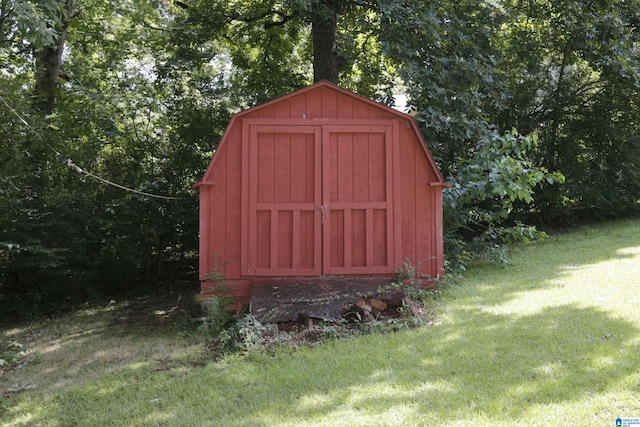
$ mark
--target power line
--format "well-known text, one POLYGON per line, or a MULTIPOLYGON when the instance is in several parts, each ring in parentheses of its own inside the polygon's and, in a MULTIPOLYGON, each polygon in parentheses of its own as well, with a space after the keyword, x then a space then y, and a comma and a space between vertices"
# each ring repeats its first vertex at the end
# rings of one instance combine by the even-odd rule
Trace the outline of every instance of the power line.
POLYGON ((16 110, 12 108, 1 95, 0 99, 9 110, 30 130, 39 138, 42 143, 56 154, 61 160, 63 164, 79 173, 94 179, 107 185, 110 185, 123 190, 137 194, 160 199, 169 200, 180 200, 185 199, 182 197, 166 196, 149 193, 141 191, 115 183, 106 179, 93 174, 76 165, 74 161, 70 157, 66 156, 60 152, 51 145, 41 136, 39 132, 30 125, 16 110))

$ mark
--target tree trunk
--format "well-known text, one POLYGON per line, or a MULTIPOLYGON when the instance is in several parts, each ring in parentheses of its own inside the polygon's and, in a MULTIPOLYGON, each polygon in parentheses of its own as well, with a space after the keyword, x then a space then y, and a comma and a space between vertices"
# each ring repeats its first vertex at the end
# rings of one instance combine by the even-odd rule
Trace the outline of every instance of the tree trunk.
POLYGON ((36 68, 35 97, 33 108, 46 114, 50 114, 54 111, 56 100, 56 88, 58 77, 59 79, 62 63, 62 58, 69 22, 73 14, 74 0, 66 0, 61 21, 62 25, 58 32, 59 35, 56 43, 50 46, 46 46, 36 53, 36 68))
POLYGON ((323 1, 316 12, 312 14, 313 63, 314 75, 314 81, 327 80, 336 84, 338 83, 338 72, 337 55, 336 48, 338 7, 333 1, 323 1))

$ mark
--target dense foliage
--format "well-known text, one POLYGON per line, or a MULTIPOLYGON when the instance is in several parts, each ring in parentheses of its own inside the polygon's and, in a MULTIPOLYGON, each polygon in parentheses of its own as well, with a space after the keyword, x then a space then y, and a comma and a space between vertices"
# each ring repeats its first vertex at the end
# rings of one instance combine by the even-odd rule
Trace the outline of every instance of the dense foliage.
POLYGON ((541 235, 534 227, 629 215, 640 208, 640 73, 639 0, 563 1, 529 0, 423 2, 419 0, 156 0, 150 1, 0 0, 0 249, 0 316, 59 309, 97 296, 113 294, 192 273, 197 255, 197 196, 189 185, 200 178, 232 114, 323 78, 390 105, 396 94, 405 94, 431 150, 452 187, 445 196, 447 246, 451 265, 463 262, 479 246, 482 253, 500 243, 541 235), (95 176, 140 192, 177 198, 157 198, 106 184, 95 176))

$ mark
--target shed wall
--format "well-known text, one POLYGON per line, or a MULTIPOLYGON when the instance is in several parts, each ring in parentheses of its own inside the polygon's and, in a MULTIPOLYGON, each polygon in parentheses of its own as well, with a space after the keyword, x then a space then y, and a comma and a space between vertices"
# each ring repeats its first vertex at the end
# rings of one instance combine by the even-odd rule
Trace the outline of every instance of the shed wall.
MULTIPOLYGON (((243 153, 242 124, 244 119, 266 118, 283 119, 303 119, 311 125, 330 119, 398 119, 398 114, 376 107, 371 103, 335 90, 330 87, 321 87, 316 90, 300 93, 239 114, 233 118, 200 185, 200 270, 201 280, 208 273, 215 271, 225 274, 226 279, 236 282, 239 295, 248 296, 251 292, 251 277, 242 276, 241 255, 242 228, 243 206, 242 182, 243 172, 249 168, 247 153, 243 153)), ((396 236, 394 260, 398 269, 406 259, 415 264, 422 264, 421 271, 435 277, 442 274, 443 261, 442 246, 442 231, 441 178, 427 154, 411 118, 400 116, 393 156, 399 156, 393 179, 401 184, 394 186, 400 189, 394 196, 401 233, 396 236)))

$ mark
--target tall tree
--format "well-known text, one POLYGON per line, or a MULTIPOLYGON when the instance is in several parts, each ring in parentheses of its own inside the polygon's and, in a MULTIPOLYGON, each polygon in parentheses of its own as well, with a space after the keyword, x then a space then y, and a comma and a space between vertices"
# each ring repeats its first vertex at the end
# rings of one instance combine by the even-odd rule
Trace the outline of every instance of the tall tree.
MULTIPOLYGON (((160 278, 169 281, 178 269, 189 271, 197 245, 196 198, 189 186, 202 172, 211 153, 211 146, 200 149, 189 139, 180 137, 180 118, 170 119, 166 113, 181 103, 175 92, 189 85, 185 79, 175 86, 159 84, 158 64, 169 33, 158 29, 169 25, 169 12, 156 2, 140 1, 118 3, 102 0, 89 0, 79 3, 72 20, 65 22, 63 68, 68 78, 61 84, 47 85, 50 94, 29 103, 41 81, 55 82, 56 70, 60 71, 60 57, 56 57, 52 72, 39 75, 36 70, 45 69, 36 52, 59 53, 61 25, 53 18, 65 16, 59 6, 69 4, 51 0, 53 14, 45 6, 46 2, 17 2, 0 13, 4 20, 0 54, 10 75, 0 72, 0 118, 4 124, 0 129, 0 299, 0 316, 6 318, 17 313, 63 309, 70 304, 101 294, 112 294, 147 284, 160 278), (100 177, 103 181, 80 175, 62 164, 52 148, 70 157, 86 171, 100 177), (168 196, 180 196, 181 200, 160 200, 104 184, 106 180, 136 190, 168 196)), ((222 132, 213 123, 198 129, 203 133, 222 132)))
POLYGON ((56 88, 62 67, 62 58, 69 25, 74 13, 75 0, 65 0, 62 5, 42 3, 47 7, 47 11, 50 15, 50 25, 53 31, 56 35, 55 40, 38 48, 35 54, 36 61, 35 70, 36 79, 35 86, 35 98, 34 107, 38 110, 50 115, 54 111, 56 96, 56 88))
POLYGON ((503 11, 492 2, 484 1, 426 2, 418 0, 409 0, 401 2, 384 2, 382 9, 383 20, 380 35, 385 51, 394 61, 405 83, 411 106, 425 134, 427 142, 436 157, 445 176, 456 171, 459 163, 473 156, 480 141, 490 138, 493 133, 492 115, 506 108, 509 90, 500 66, 500 54, 495 45, 495 35, 506 19, 503 11))
POLYGON ((337 26, 340 6, 337 1, 329 0, 324 0, 313 3, 309 14, 311 20, 313 49, 313 61, 314 81, 327 80, 337 84, 339 75, 337 48, 337 26))
POLYGON ((494 118, 497 125, 505 127, 514 126, 524 132, 538 132, 540 143, 536 156, 539 162, 551 170, 561 171, 567 178, 567 184, 554 190, 541 192, 538 196, 538 207, 533 212, 546 221, 566 221, 565 217, 587 220, 591 217, 618 216, 637 210, 640 184, 637 172, 640 161, 640 147, 637 136, 639 131, 637 118, 640 83, 640 32, 639 1, 625 1, 513 1, 503 2, 510 16, 496 39, 502 51, 503 68, 513 95, 507 108, 494 118))
POLYGON ((270 0, 229 2, 218 0, 203 0, 186 6, 174 27, 177 61, 187 59, 208 62, 215 58, 226 58, 234 66, 228 71, 236 86, 247 92, 256 94, 255 102, 261 102, 295 89, 312 81, 328 80, 356 90, 363 95, 389 101, 394 72, 383 54, 376 34, 379 30, 378 2, 347 0, 270 0))

